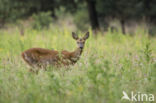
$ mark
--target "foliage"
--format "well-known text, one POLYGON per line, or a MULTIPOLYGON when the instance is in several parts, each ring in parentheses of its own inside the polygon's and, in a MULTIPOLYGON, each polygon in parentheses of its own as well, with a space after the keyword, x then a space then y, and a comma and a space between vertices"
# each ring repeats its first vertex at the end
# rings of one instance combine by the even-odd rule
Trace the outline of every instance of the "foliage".
MULTIPOLYGON (((25 31, 27 35, 21 36, 20 35, 16 28, 12 31, 12 35, 10 35, 10 31, 0 30, 0 89, 0 103, 63 103, 98 103, 122 103, 127 103, 127 101, 121 100, 122 95, 122 91, 126 91, 128 93, 132 92, 130 91, 145 93, 156 94, 155 82, 156 80, 156 62, 146 62, 151 54, 154 60, 156 52, 156 37, 148 38, 142 32, 142 35, 128 36, 130 35, 123 35, 118 32, 111 34, 109 31, 106 36, 98 35, 96 39, 92 34, 86 43, 84 50, 80 59, 74 66, 58 68, 51 67, 47 68, 47 71, 41 70, 36 74, 29 72, 29 67, 22 60, 20 54, 23 51, 29 48, 36 47, 46 48, 50 49, 53 48, 60 51, 64 49, 71 51, 76 48, 76 42, 71 38, 71 33, 68 29, 64 28, 64 30, 56 29, 55 26, 47 30, 38 31, 30 29, 26 29, 25 31), (151 41, 150 46, 146 41, 151 41), (146 52, 139 52, 143 50, 146 52), (42 35, 43 33, 48 35, 42 35), (146 44, 146 48, 144 48, 146 44)), ((92 33, 90 30, 90 35, 92 33)))
POLYGON ((88 21, 89 23, 89 18, 86 10, 80 10, 76 12, 74 16, 74 22, 79 30, 84 30, 88 29, 89 25, 88 21))
POLYGON ((140 15, 141 17, 142 13, 143 12, 139 12, 142 6, 142 2, 134 0, 132 0, 128 2, 124 0, 117 0, 119 1, 113 0, 97 0, 97 10, 99 13, 99 14, 108 17, 106 16, 110 17, 109 16, 120 19, 124 18, 125 19, 129 18, 129 19, 134 17, 136 18, 140 15))
MULTIPOLYGON (((89 26, 84 24, 91 24, 92 28, 96 28, 95 27, 99 28, 98 24, 101 24, 102 28, 106 26, 106 28, 108 23, 109 25, 109 21, 106 19, 111 18, 120 20, 120 21, 123 26, 123 30, 125 26, 125 22, 129 22, 133 21, 137 22, 144 21, 148 24, 155 26, 156 22, 155 17, 156 19, 156 9, 155 4, 156 6, 156 1, 154 0, 131 0, 128 2, 125 0, 74 0, 25 0, 0 0, 0 14, 1 12, 0 19, 0 28, 4 26, 4 24, 11 21, 15 21, 20 18, 27 18, 33 14, 36 13, 42 12, 46 12, 50 11, 53 18, 57 18, 56 16, 56 11, 59 11, 61 7, 65 8, 65 13, 71 12, 70 13, 74 15, 75 15, 75 22, 79 29, 80 28, 85 29, 89 27, 89 26), (89 6, 89 2, 93 3, 89 6), (90 7, 91 8, 87 8, 87 6, 90 7), (93 8, 96 7, 94 11, 93 8), (99 23, 97 18, 99 18, 99 23)), ((149 28, 151 32, 155 32, 153 28, 149 28)), ((62 15, 57 15, 57 16, 61 16, 62 15)))
POLYGON ((39 29, 37 30, 47 27, 45 28, 49 27, 50 23, 52 22, 51 13, 52 12, 41 12, 37 14, 33 14, 32 19, 33 17, 33 21, 32 25, 34 29, 39 29))
POLYGON ((150 46, 151 45, 149 41, 148 43, 146 43, 144 51, 145 58, 147 62, 150 62, 152 59, 152 50, 150 46))
POLYGON ((23 4, 25 3, 19 2, 16 1, 18 0, 13 1, 15 0, 0 0, 0 14, 1 12, 0 19, 0 23, 3 24, 3 23, 13 21, 19 18, 23 15, 25 14, 23 13, 25 13, 27 9, 22 7, 25 5, 23 4))

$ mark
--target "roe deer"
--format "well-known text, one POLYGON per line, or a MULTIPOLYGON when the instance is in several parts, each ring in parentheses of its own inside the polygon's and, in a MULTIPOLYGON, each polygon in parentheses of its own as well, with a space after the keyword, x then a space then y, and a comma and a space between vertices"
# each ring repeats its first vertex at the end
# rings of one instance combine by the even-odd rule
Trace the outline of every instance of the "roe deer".
POLYGON ((77 48, 75 51, 71 52, 64 50, 59 53, 58 51, 45 49, 41 48, 32 48, 27 50, 23 52, 22 53, 21 55, 24 60, 29 66, 34 67, 40 67, 44 68, 49 65, 59 66, 63 65, 66 66, 74 64, 79 60, 80 56, 82 53, 86 39, 88 39, 89 35, 89 32, 86 33, 84 37, 80 38, 79 39, 78 35, 73 32, 72 31, 72 36, 77 42, 78 47, 77 48))

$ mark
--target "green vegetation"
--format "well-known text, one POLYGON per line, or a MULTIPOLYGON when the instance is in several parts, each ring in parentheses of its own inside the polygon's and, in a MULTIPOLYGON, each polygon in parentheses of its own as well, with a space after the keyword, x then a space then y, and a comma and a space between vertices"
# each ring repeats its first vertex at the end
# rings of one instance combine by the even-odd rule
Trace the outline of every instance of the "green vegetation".
POLYGON ((40 70, 38 74, 33 73, 29 72, 29 68, 22 60, 20 53, 25 50, 34 47, 38 47, 58 50, 60 51, 64 49, 71 51, 76 48, 76 43, 74 39, 72 39, 71 32, 66 27, 62 30, 58 29, 52 26, 48 29, 40 31, 29 29, 30 28, 25 29, 25 35, 20 37, 20 33, 17 28, 13 29, 5 30, 0 30, 0 103, 122 103, 127 103, 127 100, 121 100, 122 95, 122 91, 126 91, 128 94, 132 91, 137 92, 154 94, 156 97, 156 90, 155 86, 156 80, 156 38, 151 38, 146 35, 140 30, 135 36, 123 35, 119 32, 114 33, 108 32, 103 36, 99 34, 96 38, 92 36, 92 32, 90 29, 91 36, 86 42, 85 48, 80 60, 73 66, 67 67, 58 68, 50 67, 46 71, 40 70))
POLYGON ((132 91, 136 93, 144 93, 156 95, 156 45, 156 36, 155 38, 156 30, 156 0, 131 0, 127 2, 126 0, 49 0, 0 0, 0 103, 127 103, 127 100, 121 100, 124 91, 130 95, 132 91), (45 48, 59 50, 57 51, 66 50, 73 51, 76 47, 76 41, 72 38, 71 33, 77 31, 77 34, 83 35, 89 28, 90 37, 86 42, 85 48, 79 61, 73 66, 57 68, 55 67, 47 67, 46 71, 41 69, 38 73, 31 73, 28 66, 21 58, 21 54, 24 50, 35 47, 45 48))
POLYGON ((35 29, 38 29, 39 30, 44 28, 45 26, 47 29, 52 21, 51 14, 51 12, 41 12, 38 14, 33 14, 32 18, 33 20, 32 26, 33 25, 32 27, 35 29))
MULTIPOLYGON (((58 18, 60 18, 62 14, 56 15, 61 11, 62 7, 64 10, 63 14, 71 14, 74 19, 74 25, 75 23, 78 29, 79 30, 84 30, 88 29, 90 25, 93 30, 103 30, 107 31, 107 29, 112 27, 112 21, 118 21, 121 26, 123 34, 127 34, 131 32, 128 32, 129 28, 134 27, 133 29, 135 32, 135 26, 140 26, 143 22, 145 25, 147 30, 149 30, 149 34, 153 35, 156 33, 155 29, 156 25, 156 1, 154 0, 131 0, 127 2, 127 0, 65 0, 13 0, 0 0, 0 28, 1 28, 5 27, 8 22, 15 22, 19 20, 20 19, 26 19, 26 20, 30 17, 35 14, 40 14, 35 17, 35 19, 41 20, 41 19, 37 17, 41 17, 45 18, 46 17, 43 12, 47 12, 49 11, 51 12, 50 16, 54 21, 58 21, 58 18)), ((43 23, 45 24, 46 21, 40 21, 42 22, 37 22, 37 26, 43 23)), ((118 27, 119 26, 115 27, 117 29, 118 27)), ((44 25, 40 26, 43 27, 44 25)), ((36 27, 39 28, 41 27, 36 27)))

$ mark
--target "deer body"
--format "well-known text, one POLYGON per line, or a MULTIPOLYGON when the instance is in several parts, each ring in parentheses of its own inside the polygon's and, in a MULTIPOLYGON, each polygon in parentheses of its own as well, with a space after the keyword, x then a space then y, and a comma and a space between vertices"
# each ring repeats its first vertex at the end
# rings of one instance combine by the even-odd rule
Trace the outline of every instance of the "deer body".
POLYGON ((27 50, 23 52, 22 53, 21 55, 23 59, 29 66, 34 67, 45 67, 49 65, 58 66, 64 65, 65 66, 72 65, 76 63, 79 59, 82 53, 84 46, 85 40, 89 37, 89 33, 88 31, 84 37, 79 39, 78 36, 74 33, 72 33, 73 38, 76 40, 77 40, 78 47, 77 48, 75 51, 71 52, 64 50, 60 52, 56 51, 57 50, 52 50, 40 48, 32 48, 27 50))

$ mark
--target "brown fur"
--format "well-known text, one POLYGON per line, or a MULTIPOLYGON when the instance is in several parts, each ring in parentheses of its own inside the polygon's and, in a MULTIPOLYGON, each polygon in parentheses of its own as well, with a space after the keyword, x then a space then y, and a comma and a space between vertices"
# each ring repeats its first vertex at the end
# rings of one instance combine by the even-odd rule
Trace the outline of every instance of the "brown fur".
POLYGON ((80 44, 80 42, 82 47, 77 46, 79 47, 75 50, 76 51, 71 52, 64 50, 60 52, 53 50, 46 49, 40 48, 32 48, 27 50, 23 52, 22 53, 21 55, 23 59, 26 63, 32 67, 43 67, 43 68, 47 66, 48 65, 60 66, 62 65, 66 66, 74 64, 79 60, 80 56, 82 53, 83 49, 84 45, 85 41, 89 36, 89 33, 87 33, 87 37, 84 37, 79 39, 78 37, 74 32, 73 36, 73 38, 77 40, 77 43, 80 44), (74 36, 77 36, 76 38, 74 36))

